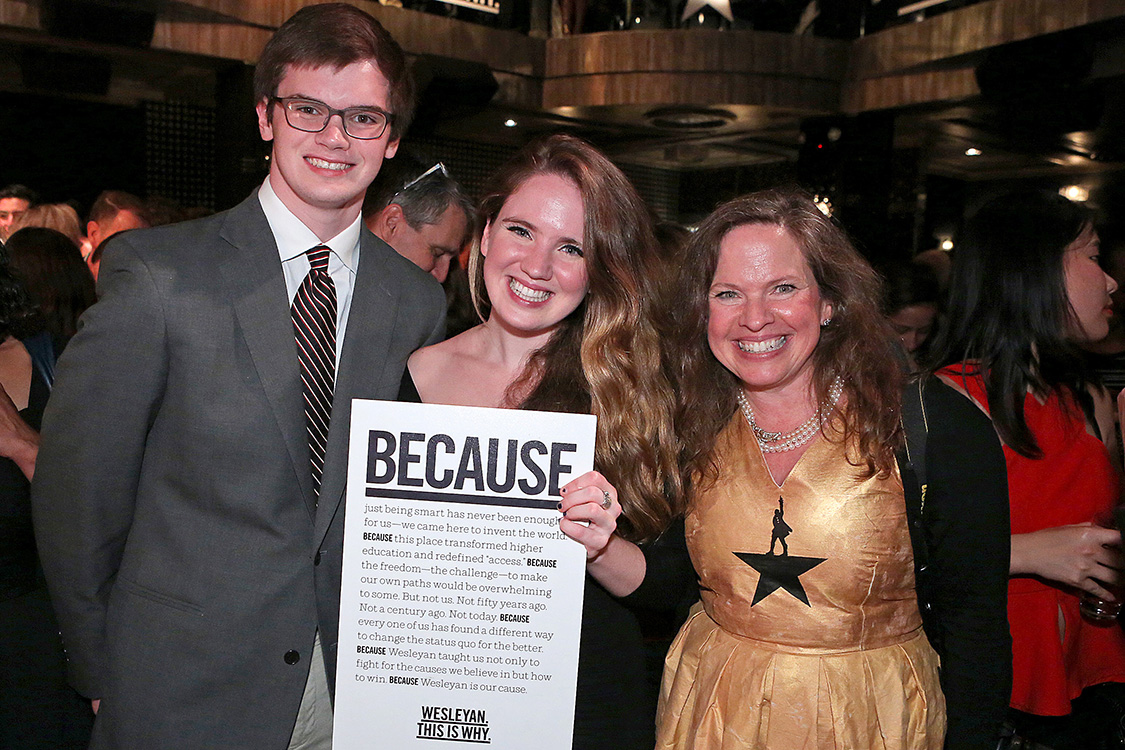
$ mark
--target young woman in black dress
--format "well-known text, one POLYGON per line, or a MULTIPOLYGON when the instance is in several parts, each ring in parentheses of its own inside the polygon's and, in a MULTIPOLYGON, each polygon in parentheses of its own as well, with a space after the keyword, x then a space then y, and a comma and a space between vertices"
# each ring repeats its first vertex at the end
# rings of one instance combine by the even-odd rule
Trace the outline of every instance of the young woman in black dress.
POLYGON ((482 230, 477 234, 470 262, 470 278, 481 324, 447 341, 416 352, 408 370, 422 402, 595 414, 598 418, 595 471, 577 478, 562 489, 560 530, 586 547, 589 573, 584 601, 574 745, 575 750, 652 748, 654 707, 644 679, 644 651, 638 622, 628 605, 658 599, 661 592, 683 590, 682 580, 693 576, 686 556, 675 551, 675 532, 659 538, 680 512, 676 446, 672 425, 672 397, 662 369, 658 335, 651 321, 652 287, 658 277, 658 252, 646 207, 622 172, 591 145, 570 136, 552 136, 532 143, 500 170, 481 204, 482 230))

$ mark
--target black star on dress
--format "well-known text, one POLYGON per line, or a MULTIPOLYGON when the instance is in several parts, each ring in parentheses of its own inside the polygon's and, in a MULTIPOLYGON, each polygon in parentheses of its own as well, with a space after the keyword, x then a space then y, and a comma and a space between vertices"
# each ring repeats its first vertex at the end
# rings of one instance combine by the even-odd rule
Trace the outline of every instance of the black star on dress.
POLYGON ((798 557, 785 555, 761 554, 734 552, 736 556, 761 574, 751 603, 752 607, 779 588, 783 589, 808 606, 810 606, 807 595, 799 580, 800 576, 826 560, 827 558, 798 557))

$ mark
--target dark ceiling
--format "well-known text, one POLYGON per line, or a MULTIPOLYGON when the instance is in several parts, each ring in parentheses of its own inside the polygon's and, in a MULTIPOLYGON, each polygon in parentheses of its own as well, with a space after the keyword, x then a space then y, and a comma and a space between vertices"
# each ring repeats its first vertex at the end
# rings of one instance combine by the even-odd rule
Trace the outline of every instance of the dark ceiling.
MULTIPOLYGON (((894 110, 894 148, 916 150, 923 172, 971 182, 1046 177, 1098 186, 1113 177, 1125 162, 1125 23, 1113 20, 992 48, 969 59, 950 59, 930 65, 973 65, 981 95, 965 100, 894 110), (979 150, 979 155, 965 155, 970 148, 979 150)), ((750 106, 684 109, 615 106, 536 111, 452 104, 445 97, 418 123, 418 131, 436 136, 517 146, 540 131, 570 130, 596 141, 620 161, 660 168, 691 171, 793 162, 797 159, 810 113, 781 107, 750 106), (511 117, 518 126, 507 129, 499 124, 511 117)), ((22 91, 128 103, 155 97, 214 105, 216 77, 231 61, 72 39, 0 25, 0 79, 22 91), (104 96, 65 90, 76 69, 89 59, 103 60, 111 80, 104 96), (64 75, 53 78, 46 74, 61 64, 64 75)), ((172 1, 170 11, 208 23, 224 22, 222 15, 172 1)))

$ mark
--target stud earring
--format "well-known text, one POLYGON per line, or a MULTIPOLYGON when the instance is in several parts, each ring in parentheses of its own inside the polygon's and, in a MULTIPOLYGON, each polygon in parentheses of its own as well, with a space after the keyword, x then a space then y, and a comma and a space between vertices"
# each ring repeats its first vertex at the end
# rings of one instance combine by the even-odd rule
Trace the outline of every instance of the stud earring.
POLYGON ((832 319, 833 318, 828 318, 826 319, 820 323, 821 327, 826 327, 831 323, 832 319))

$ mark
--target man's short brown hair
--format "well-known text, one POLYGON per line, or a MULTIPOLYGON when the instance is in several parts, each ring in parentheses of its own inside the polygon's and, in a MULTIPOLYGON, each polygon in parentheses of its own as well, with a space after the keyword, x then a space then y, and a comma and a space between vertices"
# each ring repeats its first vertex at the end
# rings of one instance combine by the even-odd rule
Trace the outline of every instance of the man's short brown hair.
POLYGON ((124 191, 114 190, 105 190, 97 197, 90 210, 88 220, 100 224, 110 222, 122 211, 129 211, 147 222, 151 223, 145 202, 133 194, 124 191))
POLYGON ((350 64, 366 60, 373 60, 389 84, 389 106, 393 115, 390 125, 390 140, 400 139, 413 117, 415 92, 413 82, 403 50, 379 22, 367 13, 350 5, 332 3, 305 7, 299 10, 282 25, 266 45, 255 70, 254 93, 256 102, 267 101, 274 96, 289 66, 314 68, 333 65, 337 70, 350 64))

